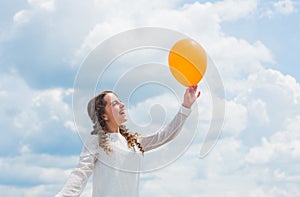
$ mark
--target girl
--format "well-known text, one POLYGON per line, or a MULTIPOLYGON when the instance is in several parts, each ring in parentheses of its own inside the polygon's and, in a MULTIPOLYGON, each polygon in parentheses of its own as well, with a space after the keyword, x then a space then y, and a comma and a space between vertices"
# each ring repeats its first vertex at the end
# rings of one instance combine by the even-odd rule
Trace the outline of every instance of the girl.
POLYGON ((79 160, 77 168, 73 170, 62 190, 55 197, 71 197, 80 196, 87 182, 90 175, 93 174, 93 190, 92 197, 98 197, 115 196, 135 197, 139 196, 139 172, 141 160, 144 153, 160 146, 172 140, 180 131, 184 122, 190 113, 192 105, 200 95, 200 91, 196 96, 197 86, 191 86, 186 89, 182 105, 179 111, 168 125, 158 132, 148 136, 141 136, 136 133, 130 133, 124 124, 127 120, 125 108, 124 104, 119 100, 116 94, 111 91, 104 91, 90 100, 88 104, 88 113, 94 125, 92 133, 85 141, 79 160))

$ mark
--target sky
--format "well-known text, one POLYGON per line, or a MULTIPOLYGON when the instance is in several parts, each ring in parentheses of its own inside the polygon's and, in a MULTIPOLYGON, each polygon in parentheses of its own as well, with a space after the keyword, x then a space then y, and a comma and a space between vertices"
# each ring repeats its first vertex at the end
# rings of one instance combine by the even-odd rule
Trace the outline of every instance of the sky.
MULTIPOLYGON (((194 39, 202 45, 210 59, 208 69, 216 68, 225 96, 219 99, 225 104, 225 115, 220 117, 214 113, 214 107, 222 111, 214 101, 213 76, 208 73, 199 84, 201 95, 178 137, 160 150, 145 155, 145 160, 150 164, 144 168, 151 171, 141 174, 140 192, 141 196, 211 196, 246 196, 255 197, 300 196, 300 125, 300 72, 297 59, 300 48, 300 3, 295 0, 229 0, 203 1, 184 0, 152 1, 89 0, 83 1, 59 0, 2 0, 0 4, 0 179, 1 197, 54 196, 62 187, 71 171, 76 166, 82 146, 82 141, 89 133, 92 127, 85 110, 88 97, 93 93, 108 88, 115 89, 121 99, 126 102, 129 119, 128 127, 143 132, 156 131, 171 119, 178 109, 185 88, 176 82, 168 70, 166 58, 168 50, 154 48, 167 43, 173 39, 159 40, 161 35, 152 36, 149 40, 156 44, 151 48, 142 48, 121 54, 125 41, 131 41, 129 36, 124 38, 124 32, 139 28, 161 28, 174 32, 170 35, 185 35, 194 39), (218 124, 215 120, 222 118, 222 127, 216 143, 205 156, 199 154, 206 141, 205 135, 218 124), (112 54, 119 54, 118 58, 114 59, 99 77, 99 70, 88 69, 84 65, 94 56, 103 61, 112 54), (101 54, 96 53, 100 46, 116 37, 120 39, 101 54)), ((92 187, 90 181, 81 196, 90 196, 92 187)))

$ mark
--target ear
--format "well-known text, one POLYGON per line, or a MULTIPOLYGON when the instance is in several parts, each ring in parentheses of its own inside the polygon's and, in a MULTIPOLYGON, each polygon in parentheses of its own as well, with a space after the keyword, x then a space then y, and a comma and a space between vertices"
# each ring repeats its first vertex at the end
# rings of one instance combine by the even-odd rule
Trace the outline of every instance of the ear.
POLYGON ((108 118, 106 114, 103 114, 102 116, 103 120, 108 120, 108 118))

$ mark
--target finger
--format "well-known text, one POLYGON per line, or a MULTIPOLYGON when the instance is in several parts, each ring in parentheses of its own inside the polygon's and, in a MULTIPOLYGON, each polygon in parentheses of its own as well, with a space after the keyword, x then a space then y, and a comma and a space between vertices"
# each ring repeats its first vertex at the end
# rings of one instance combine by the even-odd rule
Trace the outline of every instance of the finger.
POLYGON ((191 93, 195 92, 194 91, 194 87, 193 86, 189 86, 188 88, 188 92, 191 93))
POLYGON ((186 92, 190 93, 189 92, 191 91, 192 87, 190 86, 186 89, 186 92))
POLYGON ((194 85, 193 88, 196 93, 198 86, 198 85, 194 85))
POLYGON ((200 94, 200 90, 197 95, 197 98, 199 98, 201 93, 200 94))
POLYGON ((196 90, 196 85, 194 85, 192 86, 194 91, 196 90))

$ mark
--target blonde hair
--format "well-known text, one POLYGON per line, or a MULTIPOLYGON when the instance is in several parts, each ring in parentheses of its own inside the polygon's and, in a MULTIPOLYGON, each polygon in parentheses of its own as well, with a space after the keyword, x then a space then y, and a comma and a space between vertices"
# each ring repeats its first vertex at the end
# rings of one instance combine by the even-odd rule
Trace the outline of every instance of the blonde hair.
MULTIPOLYGON (((106 101, 104 99, 105 95, 109 93, 112 93, 116 95, 114 92, 110 91, 104 91, 92 99, 89 103, 88 108, 89 115, 93 122, 94 123, 93 130, 91 134, 100 136, 99 137, 99 146, 108 154, 112 152, 112 148, 109 145, 109 138, 107 134, 106 122, 105 121, 102 117, 105 112, 106 101)), ((120 125, 119 130, 120 130, 120 134, 127 140, 128 147, 130 148, 134 148, 134 146, 137 146, 143 154, 144 150, 139 142, 137 142, 138 133, 134 133, 128 132, 129 129, 124 125, 120 125)))

